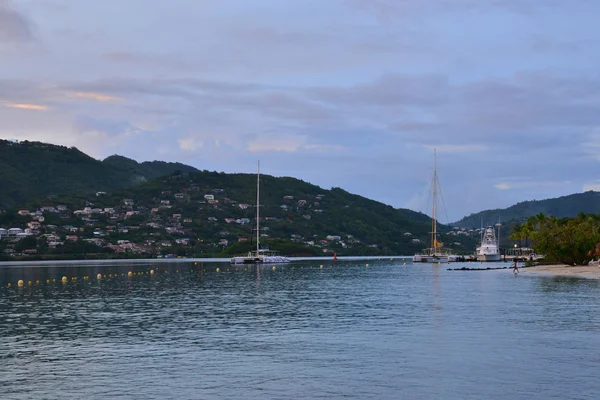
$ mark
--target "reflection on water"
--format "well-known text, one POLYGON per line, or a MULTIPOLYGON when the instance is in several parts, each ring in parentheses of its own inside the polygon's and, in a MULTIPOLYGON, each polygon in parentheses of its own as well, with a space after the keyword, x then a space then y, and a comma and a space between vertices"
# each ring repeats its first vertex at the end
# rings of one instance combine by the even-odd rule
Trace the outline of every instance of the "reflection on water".
POLYGON ((489 399, 596 399, 599 392, 600 298, 598 281, 575 279, 515 276, 506 270, 474 272, 448 271, 444 266, 404 265, 399 261, 383 262, 322 264, 294 263, 281 267, 231 267, 226 264, 189 264, 16 267, 0 268, 0 392, 10 399, 115 398, 131 399, 264 398, 489 399))

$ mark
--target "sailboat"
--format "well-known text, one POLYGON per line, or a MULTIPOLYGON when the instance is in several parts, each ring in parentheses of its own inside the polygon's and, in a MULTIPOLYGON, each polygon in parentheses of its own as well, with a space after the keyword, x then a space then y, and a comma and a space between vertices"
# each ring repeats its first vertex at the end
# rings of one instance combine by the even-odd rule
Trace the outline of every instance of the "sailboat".
POLYGON ((232 257, 230 263, 233 264, 241 264, 286 263, 290 261, 287 257, 279 255, 278 251, 274 251, 267 249, 260 249, 260 211, 259 213, 260 206, 260 160, 257 163, 257 188, 256 211, 256 250, 251 251, 245 256, 236 256, 232 257))
POLYGON ((434 165, 433 180, 432 184, 433 190, 432 219, 431 224, 432 224, 431 237, 431 247, 423 250, 422 252, 414 255, 412 261, 415 263, 419 262, 424 263, 446 263, 454 261, 457 261, 457 256, 452 254, 446 249, 443 248, 443 244, 438 239, 436 214, 437 210, 437 188, 438 184, 437 175, 436 156, 436 152, 434 149, 434 165))

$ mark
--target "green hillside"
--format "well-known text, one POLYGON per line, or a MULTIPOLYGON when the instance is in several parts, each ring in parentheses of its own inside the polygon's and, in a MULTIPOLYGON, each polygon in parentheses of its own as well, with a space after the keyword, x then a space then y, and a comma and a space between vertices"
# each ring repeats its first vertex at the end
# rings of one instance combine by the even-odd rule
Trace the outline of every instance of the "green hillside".
MULTIPOLYGON (((109 241, 130 240, 138 244, 166 240, 175 241, 179 238, 191 239, 188 247, 177 252, 186 255, 226 255, 243 253, 255 243, 255 222, 256 174, 231 174, 203 171, 189 174, 176 173, 129 188, 111 191, 99 196, 94 193, 64 195, 30 202, 24 205, 24 209, 33 210, 43 207, 63 205, 68 207, 69 213, 59 216, 46 213, 46 223, 57 225, 64 224, 81 227, 87 237, 93 237, 92 232, 129 229, 126 234, 114 232, 107 235, 109 241), (75 218, 72 212, 86 208, 114 209, 112 216, 98 215, 75 218), (134 201, 132 205, 124 205, 127 199, 134 201)), ((398 209, 348 192, 339 188, 328 190, 294 178, 261 175, 261 241, 273 249, 296 254, 325 255, 334 251, 341 255, 384 255, 413 254, 429 244, 430 218, 424 214, 405 209, 398 209), (413 243, 416 238, 422 243, 413 243)), ((461 253, 471 253, 474 248, 474 238, 462 237, 459 244, 454 243, 458 240, 443 233, 440 238, 461 253)), ((0 223, 15 225, 19 220, 12 210, 0 219, 0 223)), ((439 226, 441 232, 447 231, 447 227, 439 226)))
POLYGON ((121 156, 111 156, 101 162, 85 154, 77 149, 37 142, 20 142, 0 140, 0 208, 10 208, 44 196, 73 192, 103 191, 127 187, 176 171, 189 172, 196 171, 195 168, 178 163, 152 162, 139 163, 121 156))
POLYGON ((568 217, 575 217, 581 212, 589 214, 600 214, 600 192, 588 191, 588 192, 569 195, 556 198, 542 200, 524 201, 505 209, 486 210, 478 213, 472 214, 452 224, 454 226, 469 228, 475 228, 480 227, 482 219, 485 225, 497 222, 500 217, 500 221, 521 221, 538 214, 542 213, 549 216, 555 216, 559 218, 568 217))

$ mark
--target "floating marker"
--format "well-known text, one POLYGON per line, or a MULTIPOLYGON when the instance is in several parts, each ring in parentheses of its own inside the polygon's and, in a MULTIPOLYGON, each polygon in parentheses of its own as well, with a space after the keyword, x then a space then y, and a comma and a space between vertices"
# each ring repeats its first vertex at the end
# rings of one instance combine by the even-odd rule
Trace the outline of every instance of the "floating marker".
POLYGON ((366 267, 370 266, 368 265, 370 264, 366 264, 366 267))
POLYGON ((272 266, 272 270, 276 270, 276 266, 272 266))
POLYGON ((28 281, 28 285, 31 286, 32 285, 32 281, 28 281))
POLYGON ((150 274, 153 275, 154 274, 154 270, 150 270, 150 274))
POLYGON ((216 272, 220 272, 220 268, 217 267, 216 270, 216 272))
POLYGON ((320 269, 324 268, 323 267, 323 265, 320 265, 320 269))
POLYGON ((19 280, 18 283, 18 287, 23 287, 24 283, 23 280, 19 280))
POLYGON ((39 280, 36 280, 35 284, 36 282, 36 285, 39 285, 40 281, 39 283, 39 280))
POLYGON ((56 283, 56 280, 54 279, 53 278, 52 283, 56 283))
POLYGON ((404 267, 406 264, 407 263, 403 263, 404 267))
POLYGON ((67 277, 65 276, 62 277, 62 282, 65 283, 68 281, 67 277))
POLYGON ((47 281, 46 279, 46 284, 49 284, 50 282, 49 278, 47 281))
POLYGON ((7 287, 10 288, 11 286, 10 282, 9 284, 8 282, 7 287))
POLYGON ((102 277, 102 275, 101 274, 97 274, 97 278, 99 281, 102 277))

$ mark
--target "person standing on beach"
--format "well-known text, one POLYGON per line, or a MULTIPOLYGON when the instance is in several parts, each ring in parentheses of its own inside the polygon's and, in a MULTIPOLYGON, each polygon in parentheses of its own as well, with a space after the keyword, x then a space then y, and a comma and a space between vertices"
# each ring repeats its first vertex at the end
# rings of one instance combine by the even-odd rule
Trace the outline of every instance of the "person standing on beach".
POLYGON ((518 265, 518 259, 516 258, 514 258, 513 271, 514 273, 518 273, 519 272, 518 265))

